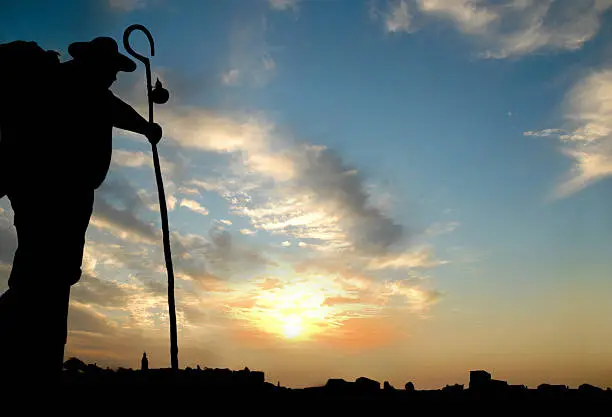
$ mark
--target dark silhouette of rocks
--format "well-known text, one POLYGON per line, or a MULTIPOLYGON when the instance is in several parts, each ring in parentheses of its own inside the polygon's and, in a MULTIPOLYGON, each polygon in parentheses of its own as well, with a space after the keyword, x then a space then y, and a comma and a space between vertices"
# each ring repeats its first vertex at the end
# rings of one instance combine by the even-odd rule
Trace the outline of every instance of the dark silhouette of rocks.
POLYGON ((388 381, 384 381, 383 388, 386 391, 394 391, 395 389, 388 381))
POLYGON ((87 365, 82 361, 77 358, 73 357, 64 362, 64 369, 68 372, 72 373, 85 372, 87 371, 87 365))
POLYGON ((448 393, 454 393, 454 394, 463 392, 464 388, 464 385, 462 384, 455 384, 453 385, 446 385, 442 390, 443 392, 448 393))
POLYGON ((376 392, 380 390, 381 386, 380 382, 364 377, 360 377, 356 379, 355 384, 357 389, 362 392, 376 392))

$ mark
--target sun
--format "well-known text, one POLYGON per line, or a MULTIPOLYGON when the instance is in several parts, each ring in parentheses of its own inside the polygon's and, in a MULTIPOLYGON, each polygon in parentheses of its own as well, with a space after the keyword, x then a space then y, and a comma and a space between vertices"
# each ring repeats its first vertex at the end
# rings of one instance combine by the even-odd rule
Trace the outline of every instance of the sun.
POLYGON ((303 329, 302 325, 300 321, 299 317, 289 317, 291 318, 286 318, 286 322, 283 326, 283 333, 286 338, 291 339, 298 337, 302 333, 303 329))
POLYGON ((288 341, 297 342, 312 340, 313 336, 328 330, 333 326, 332 319, 333 313, 331 307, 325 305, 325 294, 318 288, 308 283, 298 283, 263 291, 258 294, 255 306, 249 309, 248 316, 251 322, 257 327, 267 333, 275 335, 288 341))

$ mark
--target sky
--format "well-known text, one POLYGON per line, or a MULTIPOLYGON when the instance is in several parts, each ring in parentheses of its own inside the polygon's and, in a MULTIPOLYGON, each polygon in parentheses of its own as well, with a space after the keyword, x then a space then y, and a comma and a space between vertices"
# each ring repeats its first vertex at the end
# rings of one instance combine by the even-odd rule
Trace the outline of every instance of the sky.
MULTIPOLYGON (((110 35, 120 43, 125 29, 134 22, 147 26, 156 41, 151 71, 170 90, 170 102, 154 107, 155 120, 165 129, 159 148, 167 200, 175 274, 180 366, 263 370, 268 381, 296 388, 324 384, 329 377, 353 380, 362 375, 400 387, 411 380, 418 390, 468 382, 469 370, 486 369, 498 379, 534 387, 542 383, 612 385, 612 256, 612 40, 612 0, 102 0, 41 2, 8 0, 0 5, 0 43, 22 38, 59 51, 64 62, 69 43, 110 35)), ((138 368, 144 350, 152 367, 170 367, 166 274, 151 150, 145 138, 115 128, 113 164, 104 184, 96 193, 95 209, 87 234, 82 279, 72 289, 67 354, 102 366, 138 368)), ((5 290, 16 242, 9 200, 0 199, 0 290, 5 290)), ((131 73, 121 73, 111 90, 147 117, 144 66, 131 73)), ((148 56, 148 46, 143 33, 133 32, 133 48, 148 56)), ((40 201, 41 217, 45 207, 62 201, 40 201)), ((62 140, 60 120, 54 140, 62 140)))

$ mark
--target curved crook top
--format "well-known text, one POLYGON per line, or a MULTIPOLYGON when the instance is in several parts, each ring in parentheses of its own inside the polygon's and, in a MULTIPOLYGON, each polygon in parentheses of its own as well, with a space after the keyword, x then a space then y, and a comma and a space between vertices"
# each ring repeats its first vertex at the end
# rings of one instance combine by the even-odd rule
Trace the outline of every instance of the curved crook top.
POLYGON ((133 50, 129 43, 129 37, 131 33, 135 30, 139 30, 145 33, 149 41, 151 50, 151 56, 155 56, 154 43, 153 37, 147 28, 140 24, 133 24, 126 29, 123 36, 123 41, 126 51, 139 60, 144 63, 148 63, 149 59, 133 50))

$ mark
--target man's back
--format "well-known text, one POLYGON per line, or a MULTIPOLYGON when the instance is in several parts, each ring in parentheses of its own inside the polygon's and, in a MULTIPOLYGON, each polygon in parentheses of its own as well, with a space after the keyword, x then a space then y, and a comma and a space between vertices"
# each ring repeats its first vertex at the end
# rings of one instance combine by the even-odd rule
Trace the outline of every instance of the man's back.
POLYGON ((75 68, 72 62, 62 63, 53 84, 48 86, 38 95, 35 110, 25 116, 30 121, 22 120, 18 124, 25 127, 18 132, 19 138, 18 151, 21 167, 17 172, 24 180, 29 174, 39 178, 38 186, 48 190, 93 189, 100 185, 109 167, 112 149, 112 123, 110 107, 112 94, 109 90, 92 88, 86 77, 75 68))

